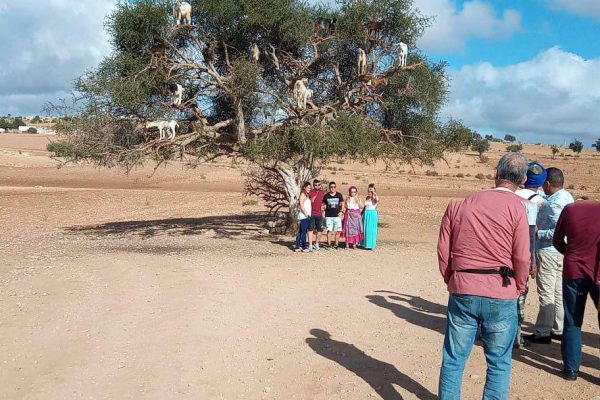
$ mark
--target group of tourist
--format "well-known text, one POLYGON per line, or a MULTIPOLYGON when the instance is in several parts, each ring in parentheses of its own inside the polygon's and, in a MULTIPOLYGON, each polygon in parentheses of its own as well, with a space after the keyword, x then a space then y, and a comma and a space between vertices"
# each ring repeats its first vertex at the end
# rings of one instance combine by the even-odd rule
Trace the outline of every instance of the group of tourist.
POLYGON ((483 399, 508 399, 513 347, 536 344, 547 345, 560 340, 563 362, 563 378, 573 381, 577 379, 581 360, 581 330, 587 296, 599 307, 600 264, 600 202, 583 200, 575 202, 571 194, 564 189, 564 174, 559 168, 545 168, 537 162, 531 162, 521 153, 506 153, 497 164, 496 188, 473 194, 462 201, 450 203, 442 220, 438 245, 439 269, 450 293, 439 385, 439 399, 460 399, 463 370, 477 335, 481 338, 488 366, 483 399), (529 278, 536 280, 540 306, 533 334, 522 336, 520 327, 525 317, 524 308, 529 278))
POLYGON ((327 249, 336 249, 340 248, 340 238, 344 239, 346 248, 356 249, 358 245, 363 248, 372 250, 376 248, 378 217, 377 207, 379 203, 379 197, 374 184, 369 184, 367 194, 364 202, 359 196, 357 187, 351 186, 345 199, 343 195, 337 191, 337 186, 335 182, 328 182, 328 192, 324 191, 321 181, 316 178, 311 185, 310 181, 303 184, 298 201, 298 232, 296 237, 295 252, 308 252, 319 250, 322 234, 326 231, 327 249))

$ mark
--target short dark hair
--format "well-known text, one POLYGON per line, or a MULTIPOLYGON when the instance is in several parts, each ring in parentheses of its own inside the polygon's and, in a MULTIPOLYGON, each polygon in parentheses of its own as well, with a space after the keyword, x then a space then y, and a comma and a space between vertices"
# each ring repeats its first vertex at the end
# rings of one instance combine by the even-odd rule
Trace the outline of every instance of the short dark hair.
POLYGON ((337 186, 335 182, 334 181, 330 181, 332 182, 329 182, 329 186, 334 185, 336 185, 337 186))
POLYGON ((564 185, 564 176, 563 171, 559 169, 554 167, 549 167, 551 168, 547 168, 547 177, 546 181, 548 181, 552 187, 558 187, 562 188, 564 185))
POLYGON ((314 179, 313 182, 313 184, 321 183, 322 182, 318 179, 314 179))
POLYGON ((373 183, 372 183, 368 185, 368 188, 375 188, 375 184, 373 183))

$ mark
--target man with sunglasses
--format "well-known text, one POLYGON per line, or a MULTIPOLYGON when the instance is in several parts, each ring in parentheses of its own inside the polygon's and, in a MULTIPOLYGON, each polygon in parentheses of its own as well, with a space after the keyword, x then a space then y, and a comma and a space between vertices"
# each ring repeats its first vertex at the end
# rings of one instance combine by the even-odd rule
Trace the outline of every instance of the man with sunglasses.
POLYGON ((318 250, 321 235, 325 228, 325 223, 324 223, 322 207, 325 193, 322 187, 320 180, 314 178, 313 183, 313 188, 309 195, 311 202, 312 210, 310 230, 309 231, 310 243, 313 243, 313 250, 318 250))
POLYGON ((329 192, 324 196, 325 220, 327 231, 327 239, 328 245, 331 249, 331 234, 334 233, 335 243, 335 249, 339 249, 339 241, 342 229, 342 217, 344 210, 344 201, 342 194, 336 191, 336 182, 329 182, 329 192))

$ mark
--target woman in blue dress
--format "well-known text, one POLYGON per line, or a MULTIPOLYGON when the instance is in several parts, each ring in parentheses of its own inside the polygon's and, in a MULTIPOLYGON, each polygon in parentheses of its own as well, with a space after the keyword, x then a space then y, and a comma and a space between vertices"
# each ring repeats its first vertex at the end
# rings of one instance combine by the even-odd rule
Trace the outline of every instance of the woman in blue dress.
POLYGON ((375 249, 377 240, 378 220, 378 214, 377 207, 379 200, 374 184, 370 184, 368 190, 368 194, 365 201, 364 210, 364 238, 361 244, 363 248, 372 250, 375 249))

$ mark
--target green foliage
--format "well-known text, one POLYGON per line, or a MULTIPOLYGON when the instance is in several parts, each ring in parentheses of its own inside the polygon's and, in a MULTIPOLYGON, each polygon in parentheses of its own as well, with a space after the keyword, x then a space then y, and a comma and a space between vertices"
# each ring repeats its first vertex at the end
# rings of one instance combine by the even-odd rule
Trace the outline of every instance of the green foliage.
POLYGON ((38 133, 38 130, 36 128, 32 127, 31 127, 27 129, 27 133, 36 134, 38 133))
POLYGON ((514 142, 516 141, 516 137, 512 135, 508 134, 506 134, 504 138, 504 140, 510 142, 514 142))
POLYGON ((471 146, 471 150, 476 152, 481 156, 490 149, 490 144, 488 140, 484 139, 485 140, 477 139, 479 140, 474 140, 471 146))
POLYGON ((32 120, 31 122, 34 123, 38 123, 42 122, 41 118, 40 117, 36 115, 32 120))
POLYGON ((508 146, 507 145, 506 150, 508 152, 521 152, 523 148, 522 144, 513 144, 508 146))
POLYGON ((596 142, 591 146, 594 147, 595 147, 597 152, 600 152, 600 138, 596 140, 596 142))
POLYGON ((574 152, 578 154, 583 150, 583 143, 580 141, 576 139, 574 141, 570 143, 569 148, 570 149, 574 152))

